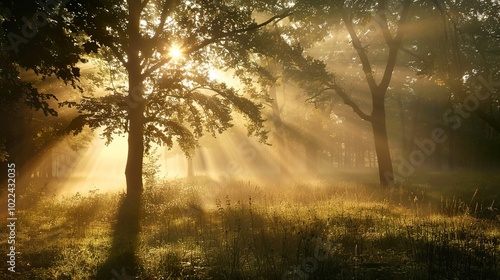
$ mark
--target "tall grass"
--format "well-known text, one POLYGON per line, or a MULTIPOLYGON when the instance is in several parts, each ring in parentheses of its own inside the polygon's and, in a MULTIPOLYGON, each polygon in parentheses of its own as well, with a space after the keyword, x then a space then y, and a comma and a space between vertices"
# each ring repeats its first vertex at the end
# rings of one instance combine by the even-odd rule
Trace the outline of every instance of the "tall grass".
MULTIPOLYGON (((323 180, 256 183, 249 181, 215 181, 208 178, 198 178, 194 180, 150 181, 143 196, 139 242, 135 252, 139 264, 121 263, 119 267, 106 267, 117 280, 128 274, 139 279, 500 279, 500 222, 495 202, 490 199, 496 194, 484 193, 482 185, 458 186, 464 195, 449 196, 438 188, 446 190, 448 186, 424 185, 417 182, 396 190, 383 192, 360 183, 336 182, 330 178, 323 180)), ((104 194, 94 191, 88 194, 62 198, 43 198, 32 208, 19 213, 19 258, 16 279, 93 279, 109 257, 118 207, 123 198, 121 194, 104 194)), ((0 278, 8 280, 11 275, 1 271, 0 278)), ((1 249, 8 245, 2 240, 1 249)))

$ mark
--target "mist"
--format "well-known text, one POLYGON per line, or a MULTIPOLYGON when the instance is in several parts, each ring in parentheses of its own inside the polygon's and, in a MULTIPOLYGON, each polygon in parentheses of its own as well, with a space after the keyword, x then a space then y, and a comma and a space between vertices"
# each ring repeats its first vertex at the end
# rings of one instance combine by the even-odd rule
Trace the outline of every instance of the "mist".
POLYGON ((416 279, 500 279, 500 190, 500 56, 499 1, 271 1, 74 1, 0 4, 0 198, 3 202, 0 250, 5 258, 1 279, 416 279))

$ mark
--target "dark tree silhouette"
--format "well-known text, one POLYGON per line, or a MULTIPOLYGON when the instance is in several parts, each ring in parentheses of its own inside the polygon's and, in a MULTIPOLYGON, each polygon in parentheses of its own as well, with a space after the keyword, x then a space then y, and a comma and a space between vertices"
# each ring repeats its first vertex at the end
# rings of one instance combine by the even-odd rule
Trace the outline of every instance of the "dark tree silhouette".
MULTIPOLYGON (((21 175, 28 161, 43 149, 41 141, 34 143, 37 134, 41 132, 40 126, 33 123, 39 116, 34 111, 40 111, 46 116, 54 117, 58 115, 54 107, 57 97, 51 92, 41 93, 35 85, 33 80, 29 80, 22 78, 27 71, 31 71, 43 79, 56 78, 76 88, 80 74, 77 64, 84 61, 80 56, 83 52, 83 48, 74 42, 74 38, 67 36, 67 26, 60 13, 60 4, 40 4, 36 1, 1 1, 0 6, 0 117, 0 162, 4 163, 8 160, 16 164, 17 170, 21 175)), ((52 123, 64 121, 48 118, 40 122, 49 122, 56 132, 59 127, 52 123)), ((45 143, 50 142, 47 136, 45 143)), ((2 172, 0 178, 5 177, 2 172)))

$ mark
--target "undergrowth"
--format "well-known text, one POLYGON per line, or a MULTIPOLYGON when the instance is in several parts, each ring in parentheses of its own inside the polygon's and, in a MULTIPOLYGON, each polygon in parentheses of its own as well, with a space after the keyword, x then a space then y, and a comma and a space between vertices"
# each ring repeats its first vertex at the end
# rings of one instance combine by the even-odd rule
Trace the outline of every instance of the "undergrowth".
MULTIPOLYGON (((121 258, 113 243, 121 232, 117 230, 118 210, 125 196, 121 194, 103 194, 96 190, 87 194, 61 198, 41 197, 32 207, 18 212, 18 257, 15 277, 4 270, 0 275, 1 279, 95 279, 99 270, 107 273, 104 279, 500 279, 500 221, 494 200, 496 194, 484 193, 481 185, 462 187, 464 196, 440 194, 437 186, 424 185, 417 183, 388 191, 375 190, 362 184, 324 180, 254 183, 250 181, 212 180, 208 178, 197 178, 192 180, 150 181, 143 194, 141 203, 140 224, 131 258, 121 258)), ((1 241, 0 248, 7 248, 6 241, 1 241)))

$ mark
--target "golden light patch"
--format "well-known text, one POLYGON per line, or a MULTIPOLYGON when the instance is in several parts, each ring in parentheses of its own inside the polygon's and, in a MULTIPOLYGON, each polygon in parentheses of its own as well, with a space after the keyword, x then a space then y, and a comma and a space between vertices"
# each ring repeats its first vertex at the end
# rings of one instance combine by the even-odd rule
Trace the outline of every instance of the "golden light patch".
POLYGON ((169 55, 172 59, 173 60, 179 60, 183 55, 182 50, 179 46, 174 44, 174 45, 171 46, 169 50, 169 55))

